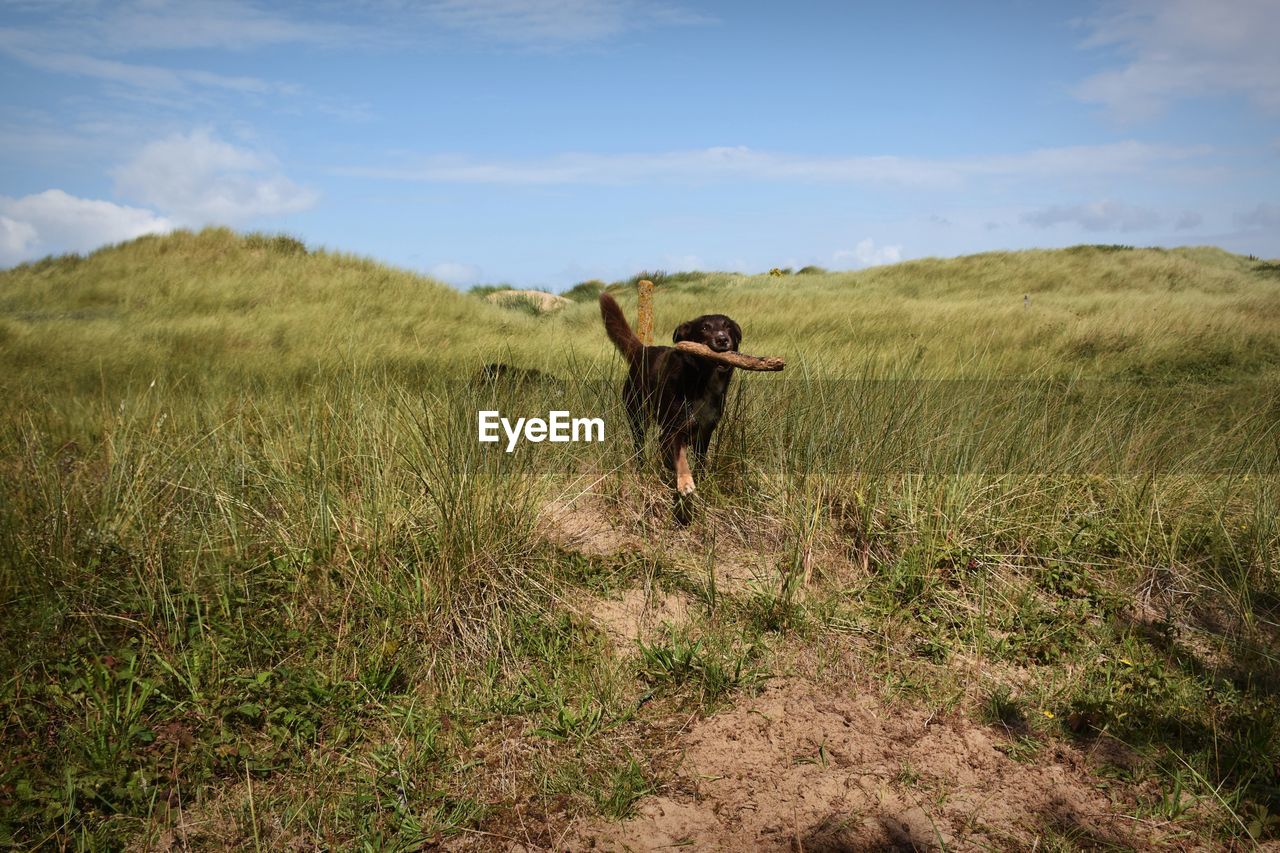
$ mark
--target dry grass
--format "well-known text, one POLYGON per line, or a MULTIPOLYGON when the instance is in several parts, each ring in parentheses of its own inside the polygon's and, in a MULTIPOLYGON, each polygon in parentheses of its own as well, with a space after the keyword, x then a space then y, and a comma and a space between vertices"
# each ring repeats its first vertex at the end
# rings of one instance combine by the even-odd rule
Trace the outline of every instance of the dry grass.
MULTIPOLYGON (((0 388, 10 401, 0 422, 0 844, 77 846, 309 846, 408 849, 434 842, 499 847, 508 839, 552 847, 576 816, 624 817, 669 780, 688 729, 802 657, 813 680, 854 672, 886 705, 988 726, 1011 757, 1034 763, 1061 743, 1092 754, 1130 816, 1210 846, 1273 837, 1278 825, 1280 539, 1277 430, 1280 280, 1245 259, 1215 250, 1076 249, 922 261, 851 274, 689 276, 659 285, 657 328, 705 311, 726 311, 745 325, 747 351, 787 357, 785 374, 740 378, 690 525, 675 525, 668 492, 650 461, 631 465, 617 400, 618 362, 589 303, 535 318, 360 259, 307 250, 294 240, 211 231, 142 240, 84 258, 53 259, 0 274, 0 388), (551 407, 606 417, 604 445, 524 447, 510 455, 474 441, 477 407, 543 415, 551 407), (672 602, 673 626, 637 613, 641 646, 594 622, 591 602, 672 602), (551 374, 515 384, 476 381, 479 366, 497 360, 551 374)), ((1017 829, 1063 847, 1075 842, 1047 819, 1017 829)))

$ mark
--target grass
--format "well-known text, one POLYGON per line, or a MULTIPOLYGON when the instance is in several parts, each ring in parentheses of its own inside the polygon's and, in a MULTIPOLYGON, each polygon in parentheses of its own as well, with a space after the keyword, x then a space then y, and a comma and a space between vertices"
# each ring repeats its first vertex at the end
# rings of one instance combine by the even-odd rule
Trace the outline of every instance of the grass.
POLYGON ((1137 758, 1114 772, 1158 788, 1141 813, 1174 820, 1210 845, 1273 838, 1280 832, 1279 563, 1280 283, 1269 265, 1219 251, 1092 247, 917 261, 850 274, 803 269, 804 275, 658 274, 658 329, 708 309, 733 314, 747 327, 746 351, 788 357, 784 375, 739 379, 689 526, 677 528, 652 465, 630 466, 616 389, 620 369, 590 299, 534 318, 422 278, 281 237, 212 230, 146 238, 85 257, 50 258, 0 275, 0 681, 0 844, 98 848, 181 839, 198 846, 410 847, 459 837, 542 841, 574 815, 624 816, 665 778, 664 751, 690 715, 711 713, 808 649, 856 654, 891 700, 954 710, 988 722, 1021 761, 1057 740, 1119 743, 1137 758), (510 455, 474 441, 478 407, 541 415, 551 406, 606 417, 610 438, 602 445, 524 447, 510 455), (619 650, 579 605, 640 583, 690 594, 693 621, 619 650), (635 557, 581 554, 546 535, 548 508, 581 491, 596 482, 611 525, 649 543, 635 557), (475 380, 491 360, 538 368, 553 378, 517 386, 475 380))

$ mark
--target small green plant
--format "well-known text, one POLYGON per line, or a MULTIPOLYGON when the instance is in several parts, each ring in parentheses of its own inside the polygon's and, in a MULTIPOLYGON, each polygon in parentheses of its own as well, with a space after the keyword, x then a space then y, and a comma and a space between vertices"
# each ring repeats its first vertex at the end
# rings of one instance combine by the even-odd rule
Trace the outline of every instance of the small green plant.
POLYGON ((605 784, 596 796, 596 805, 600 812, 607 817, 618 820, 625 820, 633 815, 636 803, 655 789, 642 764, 636 758, 630 758, 606 776, 605 784))
POLYGON ((535 729, 535 734, 554 739, 580 741, 588 739, 599 732, 606 725, 604 709, 585 701, 575 706, 566 705, 561 699, 556 705, 554 718, 535 729))
POLYGON ((1027 719, 1020 700, 1014 697, 1009 685, 1001 684, 991 691, 981 706, 981 719, 988 724, 1001 726, 1009 732, 1024 732, 1027 728, 1027 719))
POLYGON ((1154 807, 1154 813, 1169 820, 1174 820, 1182 816, 1195 802, 1189 797, 1184 796, 1183 782, 1184 774, 1180 768, 1172 773, 1172 783, 1169 789, 1161 792, 1159 799, 1154 807))
POLYGON ((754 667, 753 660, 759 651, 754 644, 743 646, 713 646, 704 638, 693 641, 685 634, 677 634, 667 642, 650 645, 640 642, 639 676, 653 685, 678 687, 687 686, 695 687, 697 700, 705 704, 714 703, 731 691, 753 683, 763 677, 763 673, 754 667))
POLYGON ((823 768, 828 767, 831 761, 830 753, 825 740, 817 744, 815 750, 811 753, 803 753, 792 758, 793 764, 813 764, 823 768))
POLYGON ((908 761, 901 761, 898 770, 892 778, 893 783, 906 788, 914 788, 920 784, 922 778, 918 769, 908 761))
POLYGON ((761 631, 778 632, 798 628, 805 624, 807 610, 800 600, 799 590, 803 582, 803 574, 782 571, 774 583, 752 583, 745 610, 754 627, 761 631))

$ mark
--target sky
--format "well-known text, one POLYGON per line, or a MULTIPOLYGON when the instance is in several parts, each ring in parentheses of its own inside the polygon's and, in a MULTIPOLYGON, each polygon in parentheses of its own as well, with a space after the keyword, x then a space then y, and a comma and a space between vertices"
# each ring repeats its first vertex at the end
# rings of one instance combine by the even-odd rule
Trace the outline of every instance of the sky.
POLYGON ((313 247, 358 254, 465 287, 484 282, 559 290, 588 279, 618 280, 644 270, 764 271, 774 267, 853 269, 914 258, 1084 243, 1211 245, 1271 259, 1280 251, 1280 0, 1115 0, 1111 2, 723 2, 612 0, 120 0, 0 0, 0 267, 175 229, 217 224, 243 231, 288 232, 313 247))

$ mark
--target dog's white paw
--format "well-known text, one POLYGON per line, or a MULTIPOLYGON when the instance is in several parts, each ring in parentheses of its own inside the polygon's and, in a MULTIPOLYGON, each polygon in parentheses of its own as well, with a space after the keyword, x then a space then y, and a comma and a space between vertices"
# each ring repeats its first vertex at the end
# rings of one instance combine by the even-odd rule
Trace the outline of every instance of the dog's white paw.
POLYGON ((696 490, 696 486, 692 480, 686 481, 678 484, 678 490, 681 495, 687 497, 693 494, 696 490))

